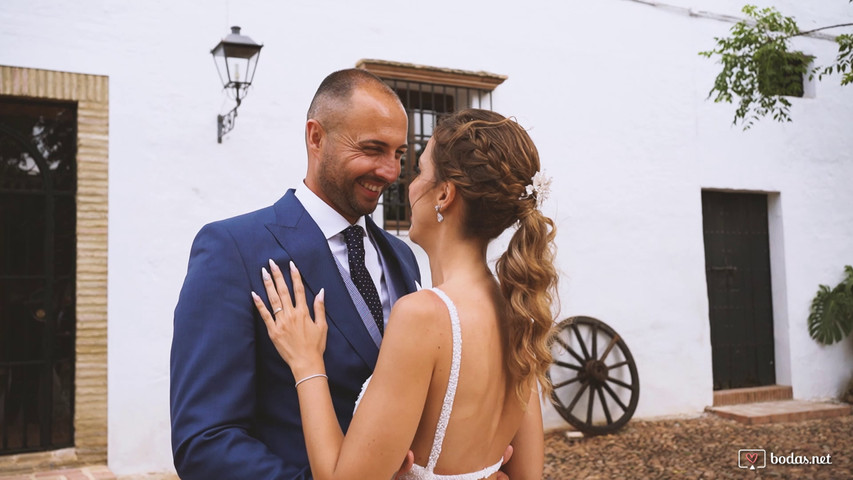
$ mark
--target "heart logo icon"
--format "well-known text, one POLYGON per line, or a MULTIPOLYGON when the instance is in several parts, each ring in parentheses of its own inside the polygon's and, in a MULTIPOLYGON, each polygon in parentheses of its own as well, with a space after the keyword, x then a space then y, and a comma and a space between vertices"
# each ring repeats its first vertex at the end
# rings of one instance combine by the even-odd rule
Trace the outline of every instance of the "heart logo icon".
POLYGON ((748 461, 752 464, 755 464, 758 458, 758 454, 757 452, 753 452, 751 453, 746 453, 745 456, 748 461))

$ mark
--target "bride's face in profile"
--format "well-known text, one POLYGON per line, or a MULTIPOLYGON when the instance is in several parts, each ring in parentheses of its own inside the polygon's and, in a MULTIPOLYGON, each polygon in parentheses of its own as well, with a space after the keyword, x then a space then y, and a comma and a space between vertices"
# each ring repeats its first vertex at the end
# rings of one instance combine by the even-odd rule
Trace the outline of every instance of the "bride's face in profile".
POLYGON ((409 201, 411 208, 411 223, 409 231, 409 237, 415 243, 424 246, 421 242, 438 223, 434 198, 436 194, 435 166, 432 157, 433 145, 434 141, 430 139, 419 159, 419 173, 410 184, 408 191, 409 201))

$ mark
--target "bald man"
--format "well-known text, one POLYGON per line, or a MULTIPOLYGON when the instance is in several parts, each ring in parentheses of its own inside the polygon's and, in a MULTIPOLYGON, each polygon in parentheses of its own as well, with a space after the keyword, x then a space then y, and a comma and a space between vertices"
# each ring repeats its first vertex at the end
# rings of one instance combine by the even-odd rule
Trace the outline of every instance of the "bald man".
POLYGON ((382 333, 392 305, 399 297, 414 291, 421 276, 413 253, 401 240, 379 228, 368 215, 375 209, 383 192, 400 174, 400 158, 407 150, 407 115, 396 94, 383 81, 364 70, 352 69, 332 73, 320 84, 309 109, 306 122, 307 176, 271 207, 204 226, 194 240, 186 276, 175 312, 171 362, 171 390, 172 446, 176 470, 182 480, 245 479, 311 479, 301 424, 295 382, 290 370, 277 353, 252 302, 250 292, 264 292, 260 271, 271 259, 282 266, 293 260, 302 274, 309 306, 322 287, 326 289, 326 314, 329 326, 325 357, 328 379, 338 420, 346 432, 360 388, 375 366, 382 333), (356 241, 363 242, 365 264, 378 297, 362 294, 351 279, 344 230, 354 225, 362 227, 356 241))

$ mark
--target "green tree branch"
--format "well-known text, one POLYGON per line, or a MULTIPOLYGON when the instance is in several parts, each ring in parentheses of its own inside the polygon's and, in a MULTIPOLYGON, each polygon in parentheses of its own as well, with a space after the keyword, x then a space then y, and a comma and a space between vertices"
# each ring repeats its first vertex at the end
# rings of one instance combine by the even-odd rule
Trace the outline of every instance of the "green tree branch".
POLYGON ((718 56, 723 68, 716 78, 708 96, 716 102, 733 103, 735 96, 739 101, 732 124, 742 123, 745 131, 762 117, 769 116, 780 122, 790 122, 790 101, 776 89, 770 88, 777 80, 787 78, 802 78, 807 72, 811 81, 816 75, 819 81, 825 76, 835 73, 842 74, 841 85, 853 82, 853 34, 845 34, 835 37, 840 50, 834 63, 826 66, 814 66, 809 73, 808 65, 814 57, 789 51, 789 40, 795 37, 812 34, 820 31, 853 26, 851 22, 821 27, 806 31, 800 31, 793 18, 784 16, 773 7, 760 9, 752 5, 745 5, 742 10, 750 20, 743 20, 731 27, 729 37, 715 38, 716 48, 698 53, 708 58, 718 56))

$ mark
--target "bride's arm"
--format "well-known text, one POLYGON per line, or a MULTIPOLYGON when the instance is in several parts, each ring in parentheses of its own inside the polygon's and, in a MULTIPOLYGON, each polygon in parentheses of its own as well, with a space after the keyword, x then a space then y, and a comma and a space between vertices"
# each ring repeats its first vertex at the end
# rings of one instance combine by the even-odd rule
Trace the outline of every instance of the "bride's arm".
POLYGON ((538 389, 534 388, 521 424, 512 441, 513 452, 510 461, 501 468, 508 476, 510 480, 541 479, 543 474, 544 456, 544 435, 541 408, 538 389))
MULTIPOLYGON (((327 383, 321 376, 302 382, 297 388, 304 433, 312 474, 316 480, 339 479, 390 478, 397 470, 410 447, 422 414, 442 334, 450 333, 432 330, 430 320, 437 312, 435 301, 428 295, 416 293, 399 300, 393 307, 372 379, 345 437, 337 421, 327 383)), ((278 269, 271 266, 275 284, 270 279, 267 289, 272 309, 283 308, 274 318, 256 295, 255 301, 278 351, 291 367, 296 380, 326 371, 321 354, 325 345, 326 324, 321 294, 314 305, 316 322, 311 320, 298 271, 291 267, 295 304, 291 307, 290 294, 278 269)))
POLYGON ((397 470, 411 445, 423 411, 435 359, 426 346, 434 343, 429 340, 429 333, 422 331, 420 325, 428 325, 428 318, 420 322, 423 310, 417 307, 416 299, 405 298, 395 303, 383 340, 374 374, 342 442, 330 448, 332 424, 337 428, 327 387, 324 382, 307 382, 299 387, 299 400, 311 468, 315 479, 341 479, 390 478, 397 470))

